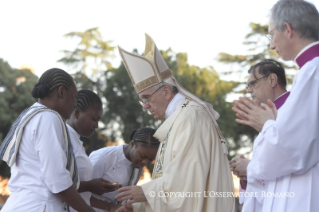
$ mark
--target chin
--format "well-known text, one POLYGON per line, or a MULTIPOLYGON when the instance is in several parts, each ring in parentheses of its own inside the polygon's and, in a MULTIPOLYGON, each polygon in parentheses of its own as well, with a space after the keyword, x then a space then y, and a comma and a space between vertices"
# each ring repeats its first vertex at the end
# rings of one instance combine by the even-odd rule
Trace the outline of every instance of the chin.
POLYGON ((162 120, 163 118, 164 117, 160 117, 160 116, 156 114, 157 115, 153 115, 154 118, 158 120, 162 120))

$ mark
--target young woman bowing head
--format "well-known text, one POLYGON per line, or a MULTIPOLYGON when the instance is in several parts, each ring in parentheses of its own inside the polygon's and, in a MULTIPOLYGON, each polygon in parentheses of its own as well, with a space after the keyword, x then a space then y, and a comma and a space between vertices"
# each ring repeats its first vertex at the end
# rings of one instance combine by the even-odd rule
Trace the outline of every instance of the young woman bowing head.
MULTIPOLYGON (((74 153, 76 160, 80 181, 80 185, 78 191, 87 204, 91 204, 90 203, 91 192, 100 195, 106 192, 117 190, 119 187, 117 183, 107 181, 101 178, 96 179, 92 179, 93 167, 87 155, 83 146, 83 142, 80 140, 80 136, 86 137, 90 137, 98 127, 98 123, 102 116, 103 112, 101 99, 97 94, 90 90, 79 90, 76 97, 77 103, 73 112, 72 113, 70 118, 67 122, 67 126, 70 133, 70 137, 73 148, 74 153)), ((75 211, 72 207, 70 211, 75 211)))
MULTIPOLYGON (((160 142, 154 136, 155 130, 151 128, 140 128, 140 129, 132 131, 129 144, 102 148, 102 149, 95 151, 90 154, 90 159, 93 165, 93 178, 102 178, 109 181, 117 181, 122 186, 128 186, 136 185, 140 177, 143 167, 151 163, 155 159, 160 142)), ((118 204, 119 207, 121 203, 114 198, 118 194, 118 190, 113 192, 105 193, 102 195, 92 195, 91 200, 91 205, 94 207, 98 206, 95 200, 100 200, 114 204, 118 204)), ((97 212, 104 212, 105 210, 96 209, 97 212)))

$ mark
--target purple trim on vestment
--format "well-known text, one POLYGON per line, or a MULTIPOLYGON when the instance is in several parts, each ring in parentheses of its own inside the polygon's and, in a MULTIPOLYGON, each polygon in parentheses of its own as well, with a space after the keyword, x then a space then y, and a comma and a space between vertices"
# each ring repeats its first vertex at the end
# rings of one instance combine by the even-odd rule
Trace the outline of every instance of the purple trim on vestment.
POLYGON ((283 105, 290 94, 290 92, 288 92, 286 93, 278 98, 278 99, 275 100, 274 103, 277 109, 277 110, 283 105))
POLYGON ((306 50, 300 55, 299 55, 297 59, 296 57, 296 62, 301 69, 303 65, 309 61, 315 58, 315 57, 319 57, 319 44, 317 44, 313 46, 306 50))

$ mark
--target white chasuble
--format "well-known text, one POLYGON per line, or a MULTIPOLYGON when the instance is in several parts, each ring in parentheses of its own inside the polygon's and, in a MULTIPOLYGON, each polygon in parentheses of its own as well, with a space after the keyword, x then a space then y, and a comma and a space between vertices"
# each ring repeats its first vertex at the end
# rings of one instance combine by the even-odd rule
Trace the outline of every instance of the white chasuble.
POLYGON ((222 144, 217 131, 215 123, 204 109, 196 103, 186 99, 174 113, 167 118, 157 131, 155 135, 161 142, 158 152, 153 172, 153 180, 141 186, 147 199, 146 203, 133 203, 134 212, 183 212, 187 211, 196 212, 232 212, 235 208, 235 203, 233 195, 234 190, 232 178, 229 167, 227 155, 223 153, 222 144))

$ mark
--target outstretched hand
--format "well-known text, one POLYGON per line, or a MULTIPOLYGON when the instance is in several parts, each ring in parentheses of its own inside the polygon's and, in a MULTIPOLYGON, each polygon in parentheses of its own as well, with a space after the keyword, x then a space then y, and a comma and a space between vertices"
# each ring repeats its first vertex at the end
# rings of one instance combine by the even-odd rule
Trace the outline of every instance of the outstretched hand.
POLYGON ((248 98, 246 97, 240 97, 239 100, 236 100, 233 102, 235 106, 231 109, 236 112, 237 119, 235 119, 235 121, 241 124, 248 125, 252 127, 258 131, 259 132, 261 131, 263 126, 266 121, 271 119, 275 120, 277 115, 277 110, 275 104, 270 100, 267 101, 267 104, 261 103, 261 105, 259 105, 248 98))
POLYGON ((230 168, 234 175, 235 175, 240 178, 246 178, 247 176, 247 167, 250 161, 242 155, 238 156, 240 157, 235 157, 230 161, 229 162, 230 168))
POLYGON ((132 204, 138 202, 146 202, 147 200, 141 187, 142 186, 129 186, 119 189, 119 191, 120 193, 115 196, 115 198, 119 201, 130 200, 129 202, 125 203, 125 207, 130 208, 132 208, 132 204))
POLYGON ((97 179, 93 179, 89 181, 90 183, 90 191, 93 193, 100 195, 104 194, 102 193, 110 192, 114 191, 120 188, 122 186, 117 183, 119 182, 112 182, 102 179, 104 178, 99 178, 97 179))

